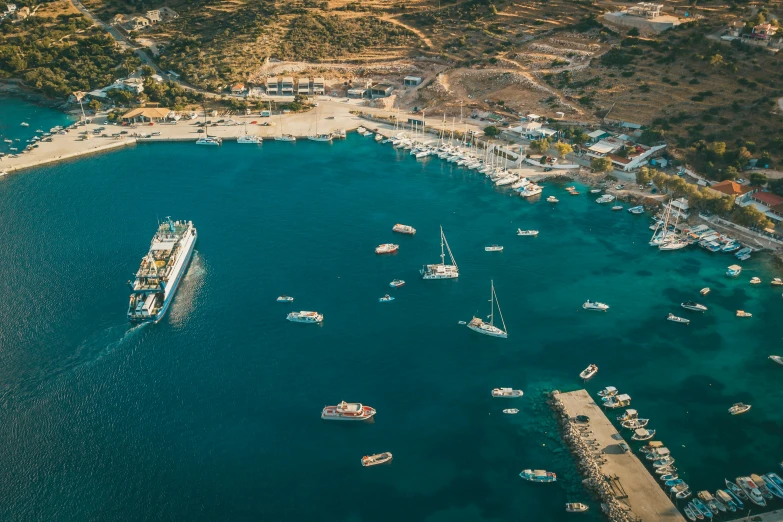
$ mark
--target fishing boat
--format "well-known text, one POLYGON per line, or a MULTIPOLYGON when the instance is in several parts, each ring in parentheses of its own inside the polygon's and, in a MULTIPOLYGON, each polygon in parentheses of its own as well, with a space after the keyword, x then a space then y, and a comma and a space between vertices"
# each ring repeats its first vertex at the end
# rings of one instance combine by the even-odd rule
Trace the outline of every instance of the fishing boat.
POLYGON ((366 406, 360 403, 349 403, 342 401, 336 406, 325 406, 322 412, 321 418, 325 420, 354 421, 362 421, 370 419, 376 414, 376 410, 370 406, 366 406))
POLYGON ((631 401, 631 397, 626 394, 622 394, 615 397, 610 398, 603 403, 603 406, 609 408, 617 408, 624 407, 629 405, 631 401))
POLYGON ((276 298, 277 303, 278 302, 287 303, 293 302, 294 298, 290 296, 284 294, 276 298))
POLYGON ((401 287, 405 285, 405 281, 403 280, 396 279, 389 283, 389 286, 393 288, 397 288, 401 287))
POLYGON ((635 430, 641 428, 643 428, 649 423, 649 419, 634 419, 630 420, 621 422, 621 426, 627 429, 635 430))
POLYGON ((309 323, 321 323, 323 320, 323 315, 317 312, 313 311, 300 311, 298 312, 291 312, 286 316, 287 320, 292 322, 309 323))
POLYGON ((579 374, 580 378, 584 380, 588 380, 597 374, 598 368, 596 364, 591 364, 579 374))
POLYGON ((512 409, 505 409, 501 411, 505 414, 515 414, 519 413, 519 410, 515 408, 510 408, 512 409))
POLYGON ((384 453, 361 457, 361 463, 363 467, 369 467, 388 463, 392 461, 392 453, 388 452, 384 452, 384 453))
MULTIPOLYGON (((718 514, 720 509, 720 505, 715 499, 709 491, 704 490, 697 493, 698 498, 704 502, 708 507, 713 514, 718 514)), ((722 510, 725 511, 725 505, 722 510)))
POLYGON ((637 215, 642 214, 644 211, 644 207, 640 205, 638 206, 632 207, 628 209, 628 212, 632 214, 637 215))
POLYGON ((738 317, 750 318, 752 317, 752 313, 746 312, 742 310, 737 310, 736 315, 738 317))
POLYGON ((688 519, 694 522, 697 520, 697 516, 695 515, 693 510, 690 505, 687 505, 683 510, 685 514, 688 519))
POLYGON ((770 491, 774 494, 780 498, 783 498, 783 479, 775 473, 767 473, 762 477, 770 491))
POLYGON ((519 236, 536 236, 540 233, 539 232, 538 230, 526 230, 518 229, 517 234, 519 236))
POLYGON ((776 355, 769 355, 771 356, 767 357, 778 364, 783 365, 783 357, 776 355))
POLYGON ((581 503, 566 503, 566 512, 573 513, 578 513, 587 511, 590 508, 586 505, 581 503))
POLYGON ((399 245, 395 244, 382 244, 375 248, 375 253, 380 255, 381 254, 388 254, 396 252, 399 250, 399 245))
POLYGON ((751 409, 751 405, 747 405, 742 403, 736 403, 728 410, 731 415, 737 415, 745 413, 751 409))
POLYGON ((492 397, 497 398, 518 398, 523 396, 523 391, 510 388, 494 388, 491 393, 492 397))
POLYGON ((504 247, 502 246, 496 245, 492 245, 490 246, 486 246, 485 249, 486 252, 502 252, 504 247))
POLYGON ((773 278, 770 283, 770 284, 775 286, 779 286, 783 285, 783 279, 779 278, 773 278))
POLYGON ((449 279, 458 278, 459 274, 458 267, 448 244, 441 225, 441 263, 437 264, 425 265, 421 270, 422 278, 426 280, 449 279), (451 261, 450 265, 445 264, 445 253, 447 250, 451 261))
POLYGON ((399 224, 395 224, 392 230, 394 232, 411 235, 415 235, 416 233, 416 229, 411 226, 407 225, 399 224))
POLYGON ((707 311, 707 307, 693 301, 688 301, 681 303, 681 307, 688 310, 703 312, 707 311))
POLYGON ((535 470, 525 469, 520 473, 520 477, 528 481, 535 482, 544 483, 548 483, 555 482, 557 479, 555 472, 550 472, 543 470, 535 470))
POLYGON ((612 386, 608 386, 602 390, 598 392, 598 396, 601 397, 611 397, 617 395, 618 391, 616 387, 612 386))
POLYGON ((508 336, 506 328, 494 288, 494 282, 491 280, 491 297, 490 301, 491 305, 491 311, 489 316, 489 323, 485 323, 482 319, 474 316, 467 326, 470 329, 478 333, 490 336, 502 338, 507 338, 508 336), (503 327, 502 329, 494 325, 494 310, 496 303, 503 327))
POLYGON ((632 440, 639 441, 650 440, 655 434, 656 430, 649 430, 645 428, 637 428, 631 438, 632 440))
POLYGON ((728 267, 726 273, 727 277, 736 277, 740 274, 742 270, 741 266, 735 264, 728 267))
POLYGON ((747 500, 748 497, 744 490, 738 486, 735 482, 732 482, 727 479, 724 479, 724 482, 727 488, 727 492, 731 494, 735 501, 742 510, 744 508, 744 504, 741 500, 747 500))
POLYGON ((762 507, 766 506, 766 500, 753 480, 749 476, 736 477, 736 483, 742 490, 746 494, 748 499, 754 503, 762 507))
POLYGON ((734 512, 738 509, 738 505, 730 494, 724 490, 718 489, 715 494, 716 499, 720 501, 729 511, 734 512))
POLYGON ((588 299, 582 306, 584 310, 599 311, 607 311, 609 308, 609 306, 603 303, 599 302, 594 302, 588 299))
POLYGON ((396 299, 388 294, 387 294, 377 300, 382 303, 386 302, 390 302, 396 299))
POLYGON ((549 196, 546 201, 552 203, 557 203, 560 201, 554 196, 549 196))
POLYGON ((755 483, 761 494, 765 499, 773 499, 773 494, 767 486, 765 482, 762 477, 756 474, 751 474, 750 479, 755 483))

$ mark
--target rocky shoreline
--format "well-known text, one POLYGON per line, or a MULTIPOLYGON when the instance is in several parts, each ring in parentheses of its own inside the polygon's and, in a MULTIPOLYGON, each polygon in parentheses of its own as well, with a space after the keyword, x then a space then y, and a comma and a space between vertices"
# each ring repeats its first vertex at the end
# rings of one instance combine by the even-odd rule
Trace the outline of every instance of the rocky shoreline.
POLYGON ((615 494, 611 486, 609 477, 604 474, 601 467, 605 460, 597 442, 590 438, 591 433, 589 423, 579 424, 569 417, 564 406, 559 398, 559 391, 553 391, 548 398, 547 403, 556 415, 562 439, 575 459, 577 467, 585 478, 582 482, 586 489, 592 493, 601 503, 602 510, 609 520, 613 522, 636 522, 640 520, 631 512, 629 507, 615 498, 615 494))

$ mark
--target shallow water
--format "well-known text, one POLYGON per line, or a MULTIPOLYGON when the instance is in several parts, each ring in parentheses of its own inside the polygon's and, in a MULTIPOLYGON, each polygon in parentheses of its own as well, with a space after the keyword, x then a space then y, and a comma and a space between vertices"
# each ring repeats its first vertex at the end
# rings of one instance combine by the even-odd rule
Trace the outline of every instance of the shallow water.
MULTIPOLYGON (((560 184, 547 184, 541 199, 532 203, 495 188, 482 177, 436 159, 420 160, 355 135, 332 145, 309 142, 203 147, 187 144, 149 144, 0 178, 0 241, 4 245, 0 292, 0 458, 1 519, 105 519, 395 521, 403 519, 445 521, 566 520, 564 502, 590 500, 542 400, 544 390, 582 388, 578 373, 591 362, 601 371, 586 387, 593 393, 610 384, 633 397, 633 405, 673 452, 682 476, 695 491, 723 487, 722 477, 772 471, 783 457, 781 370, 766 357, 783 351, 777 319, 783 310, 780 292, 765 284, 753 288, 747 281, 756 274, 766 282, 774 275, 765 256, 754 256, 736 281, 723 276, 733 257, 695 248, 665 253, 648 247, 648 219, 597 205, 586 190, 572 198, 560 184), (126 323, 127 281, 136 269, 160 218, 192 219, 200 231, 197 253, 168 315, 159 324, 131 327, 126 323), (478 336, 456 322, 489 313, 489 281, 493 278, 510 337, 506 340, 478 336), (321 422, 320 408, 342 400, 366 402, 379 410, 374 423, 361 426, 321 422), (458 281, 421 281, 417 269, 440 256, 438 226, 442 224, 461 271, 458 281), (528 467, 557 471, 560 481, 551 485, 525 484, 516 474, 528 467), (291 309, 316 309, 326 316, 322 327, 287 322, 284 315, 291 309), (365 469, 358 464, 362 454, 393 451, 392 465, 365 469), (523 388, 526 397, 515 401, 492 400, 490 390, 498 385, 523 388), (581 303, 589 297, 610 304, 609 313, 583 313, 581 303), (711 308, 705 315, 680 310, 680 301, 695 299, 711 308), (373 247, 391 240, 402 245, 397 255, 375 256, 373 247), (749 414, 731 418, 726 409, 738 400, 754 405, 749 414), (418 228, 414 237, 391 234, 398 221, 418 228), (664 320, 668 312, 693 318, 689 327, 664 320), (516 227, 540 229, 538 238, 515 236, 516 227), (282 292, 296 297, 293 307, 274 302, 282 292), (484 245, 504 244, 503 253, 486 253, 484 245), (395 277, 408 281, 400 290, 386 286, 395 277), (734 318, 736 308, 753 312, 753 319, 734 318), (376 302, 386 292, 398 297, 392 304, 376 302), (502 415, 502 408, 521 408, 517 416, 502 415), (552 193, 561 200, 554 207, 543 200, 552 193), (697 294, 704 285, 713 289, 705 298, 697 294)), ((585 519, 598 519, 599 506, 593 501, 585 519)))

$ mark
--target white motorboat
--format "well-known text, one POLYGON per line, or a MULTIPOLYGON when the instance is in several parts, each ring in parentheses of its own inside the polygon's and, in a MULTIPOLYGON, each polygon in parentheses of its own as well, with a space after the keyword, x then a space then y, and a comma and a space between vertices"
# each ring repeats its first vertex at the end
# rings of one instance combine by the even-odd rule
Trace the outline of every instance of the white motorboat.
POLYGON ((590 508, 586 505, 581 503, 566 503, 566 512, 577 513, 586 511, 590 508))
POLYGON ((745 413, 751 409, 751 405, 747 405, 743 403, 736 403, 728 410, 731 415, 737 415, 745 413))
POLYGON ((445 237, 445 235, 441 225, 441 263, 426 265, 421 269, 422 278, 426 280, 451 279, 458 278, 459 274, 459 270, 454 257, 445 237), (452 264, 445 264, 445 253, 447 250, 452 264))
POLYGON ((517 234, 519 236, 536 236, 540 233, 539 232, 538 230, 526 230, 518 229, 517 234))
POLYGON ((523 396, 523 391, 510 388, 494 388, 491 393, 492 397, 497 398, 518 398, 523 396))
POLYGON ((560 201, 554 196, 549 196, 546 201, 552 203, 557 203, 560 201))
POLYGON ((688 310, 697 311, 702 312, 707 311, 707 307, 693 301, 687 301, 682 303, 681 302, 681 307, 688 310))
POLYGON ((491 312, 489 316, 489 323, 486 323, 481 319, 474 316, 467 326, 470 329, 478 333, 495 337, 503 338, 507 338, 508 336, 506 328, 494 288, 494 283, 492 280, 491 285, 491 297, 490 301, 491 305, 491 312), (494 308, 496 303, 497 305, 499 314, 504 328, 502 329, 494 325, 494 308))
POLYGON ((399 245, 395 244, 382 244, 375 248, 375 253, 380 255, 381 254, 387 254, 397 252, 399 249, 399 245))
POLYGON ((362 457, 361 461, 362 467, 369 467, 388 463, 392 461, 392 453, 388 452, 384 452, 384 453, 367 456, 362 457))
POLYGON ((503 413, 508 414, 515 414, 519 413, 519 409, 513 408, 511 409, 506 409, 502 410, 503 413))
POLYGON ((690 323, 690 321, 691 320, 680 317, 673 315, 675 314, 669 313, 667 320, 674 322, 681 323, 686 325, 690 323))
POLYGON ((603 303, 599 302, 595 302, 588 299, 582 306, 584 310, 601 311, 607 311, 609 308, 609 306, 603 303))
POLYGON ((649 430, 645 428, 637 428, 631 438, 636 441, 642 441, 651 439, 655 434, 656 430, 649 430))
POLYGON ((769 358, 770 359, 778 364, 783 365, 783 357, 776 355, 770 355, 769 358))
POLYGON ((370 419, 376 414, 376 410, 372 407, 366 406, 360 403, 349 403, 342 401, 336 406, 325 406, 322 412, 321 418, 325 420, 358 421, 362 421, 370 419))
POLYGON ((617 395, 618 391, 616 387, 612 386, 608 386, 602 390, 598 392, 598 396, 601 397, 611 397, 617 395))
POLYGON ((750 284, 761 284, 761 279, 757 277, 752 277, 750 281, 750 284))
POLYGON ((582 371, 579 375, 582 380, 587 380, 593 377, 598 372, 598 368, 596 364, 591 364, 582 371))
POLYGON ((290 312, 287 316, 287 321, 306 323, 321 323, 323 320, 323 315, 317 312, 313 311, 301 311, 297 312, 290 312))
POLYGON ((737 310, 736 315, 737 317, 741 317, 748 318, 752 317, 752 313, 746 312, 742 310, 737 310))
POLYGON ((290 296, 284 294, 276 298, 277 303, 278 302, 289 303, 294 301, 294 298, 290 296))
POLYGON ((496 245, 492 245, 490 246, 486 246, 485 249, 486 252, 502 252, 504 247, 502 246, 496 245))

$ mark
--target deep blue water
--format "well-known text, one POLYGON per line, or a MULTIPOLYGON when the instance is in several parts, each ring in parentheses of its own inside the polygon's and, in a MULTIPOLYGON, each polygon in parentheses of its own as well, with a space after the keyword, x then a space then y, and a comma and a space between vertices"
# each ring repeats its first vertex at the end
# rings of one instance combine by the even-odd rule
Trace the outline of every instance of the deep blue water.
MULTIPOLYGON (((543 196, 558 195, 559 205, 525 201, 493 186, 482 177, 436 159, 422 161, 354 135, 332 145, 309 142, 201 147, 185 144, 150 144, 0 178, 0 463, 0 520, 172 520, 467 521, 566 520, 565 501, 589 501, 542 399, 544 390, 582 388, 577 374, 591 361, 601 368, 588 390, 616 385, 674 453, 681 475, 696 490, 722 488, 722 477, 772 471, 783 457, 782 369, 766 357, 783 351, 778 320, 783 309, 780 292, 767 284, 773 274, 767 257, 754 256, 736 281, 722 275, 735 258, 694 248, 665 254, 648 247, 648 219, 597 205, 587 192, 572 198, 560 184, 547 184, 543 196), (127 282, 147 249, 158 218, 192 219, 200 231, 196 255, 168 315, 159 324, 131 327, 126 322, 127 282), (502 340, 476 335, 456 322, 488 311, 489 281, 493 278, 510 337, 502 340), (438 261, 441 223, 462 272, 458 281, 422 281, 417 277, 421 264, 438 261), (372 425, 321 422, 320 409, 343 399, 368 403, 379 411, 372 425), (685 326, 663 320, 685 299, 698 299, 711 309, 685 326), (510 403, 491 399, 489 391, 498 385, 525 389, 517 417, 500 414, 510 403), (554 485, 525 484, 516 475, 527 466, 557 471, 560 480, 554 485), (289 309, 316 309, 326 316, 322 327, 285 322, 289 309), (384 450, 395 453, 391 466, 363 469, 359 457, 384 450), (607 314, 582 312, 580 305, 587 297, 611 304, 607 314), (402 245, 397 256, 375 256, 374 246, 391 240, 402 245), (731 418, 726 409, 738 400, 754 405, 749 414, 731 418), (414 238, 391 233, 397 222, 417 227, 414 238), (542 230, 538 238, 515 237, 517 227, 542 230), (293 307, 274 302, 282 292, 296 297, 293 307), (392 292, 387 283, 401 277, 408 285, 392 292), (504 244, 504 253, 485 253, 484 245, 504 244), (753 312, 753 319, 734 318, 736 308, 753 312), (381 305, 376 299, 389 291, 398 299, 381 305), (766 282, 756 288, 747 283, 754 274, 766 282), (706 285, 713 291, 702 299, 697 291, 706 285)), ((593 501, 584 520, 598 519, 599 506, 593 501)))

